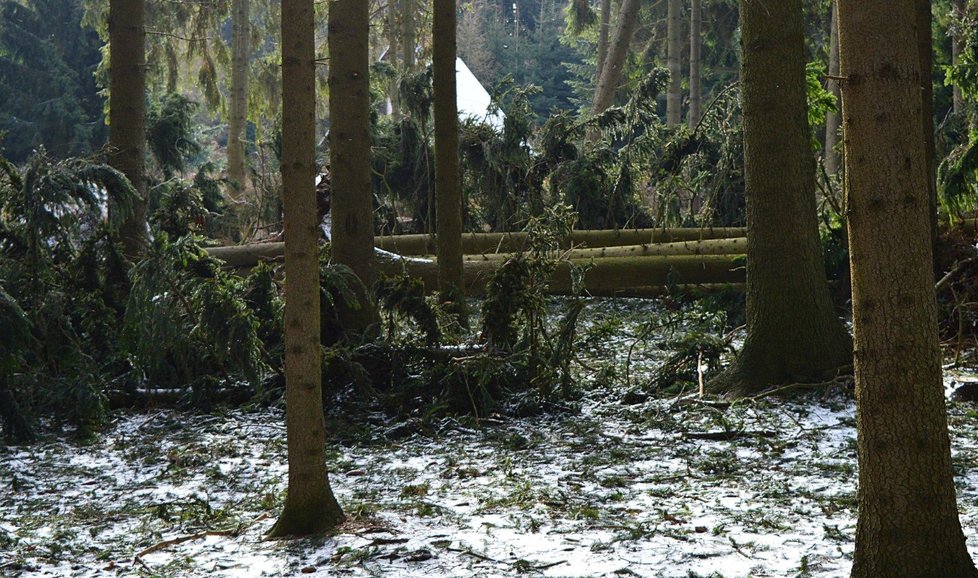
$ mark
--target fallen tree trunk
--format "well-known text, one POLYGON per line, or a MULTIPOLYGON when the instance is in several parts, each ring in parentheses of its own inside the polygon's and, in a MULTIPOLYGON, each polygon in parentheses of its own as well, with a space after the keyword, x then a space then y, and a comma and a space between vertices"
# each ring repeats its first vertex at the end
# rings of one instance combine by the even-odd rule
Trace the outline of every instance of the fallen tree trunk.
MULTIPOLYGON (((746 253, 747 241, 745 237, 699 240, 606 247, 571 249, 564 257, 571 259, 583 259, 613 257, 638 257, 684 255, 742 255, 746 253)), ((463 258, 467 261, 504 260, 513 256, 513 253, 487 253, 489 254, 467 255, 463 258)))
MULTIPOLYGON (((633 257, 612 257, 574 260, 559 263, 550 282, 549 292, 559 294, 566 294, 572 292, 571 263, 587 268, 584 277, 584 284, 587 291, 596 296, 608 296, 627 293, 630 288, 636 287, 647 293, 651 293, 651 289, 679 285, 742 283, 746 277, 740 255, 682 255, 676 256, 633 257)), ((379 271, 387 275, 403 273, 421 279, 427 292, 437 291, 437 262, 412 259, 394 259, 381 256, 378 260, 379 271)), ((464 263, 464 288, 467 295, 481 295, 485 290, 489 280, 502 262, 498 260, 468 261, 464 263)))
MULTIPOLYGON (((584 278, 585 289, 594 296, 606 296, 635 293, 650 295, 661 292, 665 286, 742 283, 745 277, 742 255, 732 254, 709 255, 686 254, 682 255, 652 255, 575 258, 559 263, 550 282, 550 293, 565 294, 572 291, 571 263, 587 268, 584 278)), ((390 254, 378 253, 377 258, 378 273, 390 276, 404 273, 422 280, 427 291, 436 291, 438 287, 438 266, 434 260, 403 258, 390 254)), ((240 269, 252 267, 260 261, 280 259, 281 250, 268 243, 256 246, 218 247, 207 249, 210 255, 224 261, 227 266, 240 269)), ((502 263, 502 259, 486 259, 464 262, 464 291, 470 295, 479 295, 483 293, 491 276, 502 263)))
MULTIPOLYGON (((746 252, 743 228, 717 228, 707 229, 677 228, 670 229, 598 230, 576 231, 561 245, 566 249, 573 247, 577 250, 617 247, 631 247, 619 252, 576 253, 574 257, 660 255, 685 254, 733 254, 746 252), (716 244, 710 244, 709 240, 716 240, 716 244)), ((207 248, 208 254, 222 260, 230 267, 251 267, 261 261, 276 261, 282 258, 284 245, 281 241, 246 245, 213 247, 207 248)), ((463 233, 463 254, 470 255, 510 254, 525 249, 526 233, 463 233)), ((376 248, 403 255, 431 255, 435 253, 435 238, 428 235, 399 235, 395 236, 379 236, 374 238, 376 248)))
MULTIPOLYGON (((562 241, 561 247, 566 249, 571 247, 590 248, 728 238, 746 236, 746 228, 656 228, 652 229, 587 230, 576 230, 571 232, 570 236, 562 241)), ((466 233, 462 235, 462 244, 463 254, 509 253, 518 252, 527 248, 527 234, 523 232, 511 232, 507 233, 466 233)), ((415 234, 411 235, 382 236, 375 237, 375 247, 403 255, 431 255, 436 253, 435 239, 432 235, 415 234)))

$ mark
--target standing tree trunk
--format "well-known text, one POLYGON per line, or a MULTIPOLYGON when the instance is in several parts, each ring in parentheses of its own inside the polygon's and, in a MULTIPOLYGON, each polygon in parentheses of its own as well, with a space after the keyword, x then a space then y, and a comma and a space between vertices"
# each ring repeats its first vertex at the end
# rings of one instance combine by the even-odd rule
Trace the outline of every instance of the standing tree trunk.
MULTIPOLYGON (((386 12, 386 19, 385 26, 388 43, 387 56, 387 60, 394 70, 398 70, 398 48, 400 32, 398 18, 398 3, 392 0, 389 0, 386 12)), ((395 122, 401 119, 398 90, 398 83, 396 79, 389 82, 388 87, 388 97, 390 104, 390 113, 395 122)))
POLYGON ((334 527, 345 518, 330 488, 325 461, 325 425, 322 407, 321 376, 320 311, 317 210, 313 182, 315 175, 315 87, 314 12, 313 0, 282 0, 282 90, 284 94, 282 112, 282 171, 285 218, 285 352, 286 408, 289 473, 288 491, 283 511, 270 533, 272 537, 321 533, 334 527))
POLYGON ((603 68, 607 57, 609 45, 609 36, 611 12, 611 0, 601 0, 600 7, 599 34, 598 38, 595 83, 599 81, 601 77, 603 68))
POLYGON ((374 233, 373 204, 370 174, 371 145, 369 127, 369 3, 361 0, 333 0, 330 4, 328 38, 330 58, 329 75, 329 97, 330 127, 329 138, 332 197, 332 262, 349 266, 369 289, 376 280, 373 239, 374 233))
POLYGON ((403 73, 408 74, 413 73, 415 69, 416 34, 415 17, 415 0, 400 0, 401 12, 401 23, 402 27, 401 34, 403 66, 404 66, 403 73))
POLYGON ((666 124, 671 127, 677 126, 681 123, 682 109, 682 82, 681 71, 682 33, 682 22, 681 15, 682 7, 681 0, 668 0, 667 9, 667 65, 670 75, 667 91, 666 124))
MULTIPOLYGON (((952 0, 952 9, 954 21, 956 25, 953 28, 951 47, 952 57, 952 65, 958 65, 961 53, 965 50, 964 41, 965 32, 962 26, 966 12, 966 5, 969 0, 952 0)), ((964 108, 964 103, 962 93, 959 86, 956 83, 952 88, 952 111, 957 114, 963 113, 964 108)))
POLYGON ((145 0, 110 0, 109 32, 110 40, 110 85, 109 108, 110 112, 109 141, 111 147, 110 164, 125 175, 139 194, 132 213, 121 228, 124 253, 131 261, 144 253, 147 241, 146 215, 147 209, 147 187, 145 178, 146 128, 145 0))
POLYGON ((851 342, 831 303, 818 239, 815 197, 815 167, 807 119, 802 0, 784 0, 777 2, 741 2, 742 58, 741 74, 748 233, 747 262, 747 339, 734 364, 714 380, 712 388, 737 394, 750 394, 777 384, 823 379, 851 361, 851 342))
POLYGON ((922 95, 921 126, 924 142, 924 149, 930 217, 930 235, 932 247, 936 247, 938 232, 938 206, 936 176, 936 154, 933 115, 934 117, 932 70, 933 65, 932 26, 932 17, 931 0, 915 0, 914 4, 915 10, 914 15, 917 32, 916 37, 920 74, 919 78, 920 94, 922 95))
POLYGON ((236 189, 236 201, 241 201, 246 184, 246 174, 242 136, 246 126, 248 107, 248 89, 250 58, 250 0, 232 0, 232 63, 228 145, 228 178, 236 189))
POLYGON ((839 0, 841 61, 845 135, 854 336, 859 467, 859 511, 852 577, 911 576, 970 577, 978 575, 968 554, 956 507, 942 377, 931 254, 927 164, 921 130, 921 69, 914 24, 916 0, 839 0))
POLYGON ((702 104, 701 71, 701 52, 702 44, 701 39, 702 11, 701 0, 691 0, 690 35, 690 55, 689 78, 690 103, 689 107, 688 124, 691 130, 697 125, 702 114, 701 108, 702 104))
POLYGON ((456 79, 456 0, 434 0, 433 25, 433 79, 435 136, 434 134, 437 250, 440 294, 443 301, 452 302, 459 313, 463 313, 464 295, 462 290, 463 274, 461 239, 462 226, 461 205, 461 182, 459 162, 459 146, 456 79))
POLYGON ((623 0, 619 13, 615 31, 605 62, 601 70, 601 75, 598 80, 592 105, 592 113, 596 115, 606 110, 613 101, 626 59, 628 49, 638 23, 638 14, 641 4, 641 0, 623 0))
POLYGON ((827 173, 832 176, 838 175, 841 165, 841 156, 838 148, 839 140, 841 103, 839 85, 836 79, 839 75, 838 11, 836 2, 833 1, 830 12, 830 49, 828 67, 828 78, 826 84, 826 88, 836 99, 838 110, 826 112, 825 129, 824 167, 827 173))

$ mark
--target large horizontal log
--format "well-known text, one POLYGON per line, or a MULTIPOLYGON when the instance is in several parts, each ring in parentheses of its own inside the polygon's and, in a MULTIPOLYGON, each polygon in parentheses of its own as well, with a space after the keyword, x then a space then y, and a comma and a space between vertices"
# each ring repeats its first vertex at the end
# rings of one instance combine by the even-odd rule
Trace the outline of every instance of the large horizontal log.
MULTIPOLYGON (((588 230, 575 230, 560 243, 562 248, 580 247, 590 248, 712 239, 743 237, 747 234, 745 228, 655 228, 651 229, 588 230)), ((527 248, 527 234, 523 232, 511 232, 507 233, 466 233, 462 235, 462 250, 464 254, 509 253, 518 252, 527 248)), ((403 255, 431 255, 437 253, 435 236, 422 234, 386 236, 375 237, 375 247, 403 255)))
MULTIPOLYGON (((741 228, 674 228, 668 229, 593 230, 574 231, 562 244, 563 248, 581 249, 628 246, 633 248, 616 253, 612 252, 579 253, 580 257, 688 254, 721 254, 744 253, 745 249, 735 251, 708 249, 709 244, 655 248, 657 244, 727 239, 741 239, 732 241, 734 245, 742 242, 746 231, 741 228), (643 245, 648 245, 647 249, 637 249, 643 245)), ((233 246, 211 247, 207 249, 209 254, 224 261, 229 267, 252 267, 260 261, 272 261, 281 259, 284 252, 284 244, 280 242, 233 246)), ((467 255, 486 255, 498 253, 513 253, 525 248, 526 234, 521 232, 509 233, 463 233, 463 253, 467 255)), ((426 235, 375 236, 375 247, 402 255, 432 255, 436 253, 434 236, 426 235)))
MULTIPOLYGON (((641 288, 643 293, 651 293, 653 288, 682 285, 741 283, 746 279, 741 255, 683 255, 678 256, 624 257, 612 257, 572 260, 574 264, 585 267, 584 284, 587 291, 595 296, 607 296, 628 293, 630 288, 641 288)), ((404 272, 423 281, 427 291, 438 290, 437 263, 432 261, 379 259, 380 272, 389 275, 404 272)), ((486 289, 489 279, 503 261, 496 260, 468 261, 464 263, 464 289, 468 295, 481 295, 486 289)), ((571 267, 568 261, 559 263, 550 281, 549 292, 566 295, 572 291, 571 267)))
MULTIPOLYGON (((733 254, 710 255, 706 254, 688 254, 684 255, 649 255, 576 258, 559 263, 550 282, 550 291, 554 293, 569 293, 572 289, 570 262, 587 268, 584 278, 585 287, 592 295, 603 296, 628 293, 631 288, 645 294, 652 294, 665 286, 740 283, 746 278, 741 255, 733 254)), ((436 261, 423 259, 401 258, 391 255, 379 254, 377 264, 379 273, 386 275, 405 273, 421 279, 428 291, 438 290, 438 270, 436 261)), ((224 261, 231 268, 251 268, 260 260, 278 259, 281 255, 281 244, 267 243, 259 245, 208 248, 209 255, 224 261)), ((490 278, 503 261, 499 258, 464 262, 464 288, 467 294, 480 295, 484 292, 490 278)))
MULTIPOLYGON (((564 257, 571 259, 583 259, 613 257, 637 257, 683 255, 742 255, 746 253, 747 241, 745 237, 683 241, 667 243, 655 243, 609 247, 570 249, 564 257)), ((465 255, 464 260, 469 261, 492 260, 504 260, 514 255, 510 253, 487 253, 489 254, 465 255)))

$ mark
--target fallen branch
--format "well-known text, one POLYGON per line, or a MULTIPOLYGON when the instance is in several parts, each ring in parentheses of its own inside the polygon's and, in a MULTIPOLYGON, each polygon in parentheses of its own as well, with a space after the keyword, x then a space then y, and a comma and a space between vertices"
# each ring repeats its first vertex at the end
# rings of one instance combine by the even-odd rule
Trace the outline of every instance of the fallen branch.
POLYGON ((146 566, 142 557, 175 545, 178 545, 190 541, 198 540, 210 536, 238 536, 248 528, 259 522, 268 518, 268 514, 266 513, 246 524, 242 524, 233 529, 227 530, 208 530, 159 542, 141 551, 134 556, 133 563, 146 566))
POLYGON ((776 436, 775 432, 768 430, 759 430, 755 431, 731 431, 709 432, 684 432, 684 438, 689 439, 715 441, 728 441, 748 437, 754 437, 771 438, 776 436))

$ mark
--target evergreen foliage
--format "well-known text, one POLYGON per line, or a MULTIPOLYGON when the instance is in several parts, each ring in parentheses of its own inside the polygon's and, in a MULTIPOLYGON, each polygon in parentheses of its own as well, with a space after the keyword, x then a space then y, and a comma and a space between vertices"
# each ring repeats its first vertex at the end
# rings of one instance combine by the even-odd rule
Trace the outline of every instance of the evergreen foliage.
POLYGON ((106 140, 106 131, 102 119, 102 103, 93 74, 100 58, 100 43, 96 33, 81 26, 82 0, 33 0, 29 2, 3 0, 0 4, 0 103, 0 151, 14 163, 25 162, 33 150, 43 146, 55 159, 89 153, 106 140))

